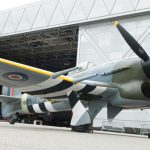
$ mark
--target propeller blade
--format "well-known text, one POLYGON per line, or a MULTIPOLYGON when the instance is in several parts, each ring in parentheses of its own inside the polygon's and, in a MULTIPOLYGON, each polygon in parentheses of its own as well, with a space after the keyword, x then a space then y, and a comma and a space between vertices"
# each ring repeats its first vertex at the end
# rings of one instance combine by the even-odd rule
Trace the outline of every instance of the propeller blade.
POLYGON ((145 50, 141 47, 141 45, 129 34, 131 33, 129 33, 120 25, 118 21, 115 21, 115 25, 118 29, 121 34, 130 47, 136 54, 138 57, 139 57, 145 62, 149 60, 149 57, 145 50))

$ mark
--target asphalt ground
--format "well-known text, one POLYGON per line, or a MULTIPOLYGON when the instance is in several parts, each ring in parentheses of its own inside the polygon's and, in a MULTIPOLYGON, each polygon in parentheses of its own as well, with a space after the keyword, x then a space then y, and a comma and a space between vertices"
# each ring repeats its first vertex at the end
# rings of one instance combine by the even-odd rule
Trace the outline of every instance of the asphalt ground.
POLYGON ((94 133, 82 133, 72 132, 71 129, 67 128, 53 127, 36 125, 32 125, 20 124, 11 125, 7 123, 1 122, 0 125, 0 150, 150 150, 150 139, 147 138, 147 136, 135 135, 124 134, 99 131, 94 131, 94 133))

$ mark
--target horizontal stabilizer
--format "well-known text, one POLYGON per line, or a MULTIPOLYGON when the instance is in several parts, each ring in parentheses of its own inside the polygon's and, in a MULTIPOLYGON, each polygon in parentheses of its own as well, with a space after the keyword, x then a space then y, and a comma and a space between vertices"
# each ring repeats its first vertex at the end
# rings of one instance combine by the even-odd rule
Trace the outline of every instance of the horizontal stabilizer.
POLYGON ((10 96, 0 95, 0 102, 12 103, 20 101, 22 99, 20 97, 10 96))

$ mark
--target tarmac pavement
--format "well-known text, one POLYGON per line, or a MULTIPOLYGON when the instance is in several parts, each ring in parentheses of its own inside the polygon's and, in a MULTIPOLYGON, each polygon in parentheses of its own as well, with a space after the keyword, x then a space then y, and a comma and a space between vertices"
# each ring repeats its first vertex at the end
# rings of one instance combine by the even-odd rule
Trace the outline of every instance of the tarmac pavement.
POLYGON ((123 134, 119 133, 114 133, 98 131, 94 131, 94 133, 81 133, 73 132, 68 128, 63 128, 35 125, 19 124, 11 125, 7 123, 1 121, 0 126, 0 150, 150 150, 150 139, 147 138, 147 136, 123 134))

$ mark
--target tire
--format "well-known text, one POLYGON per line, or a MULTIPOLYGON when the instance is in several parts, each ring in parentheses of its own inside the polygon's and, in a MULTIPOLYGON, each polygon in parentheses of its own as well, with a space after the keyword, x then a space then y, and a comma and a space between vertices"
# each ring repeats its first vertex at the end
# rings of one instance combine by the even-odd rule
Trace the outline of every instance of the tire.
POLYGON ((11 124, 15 124, 15 119, 12 119, 8 122, 11 124))
POLYGON ((76 126, 72 126, 72 131, 78 132, 82 132, 89 133, 91 130, 91 125, 89 124, 85 124, 87 125, 76 126))

